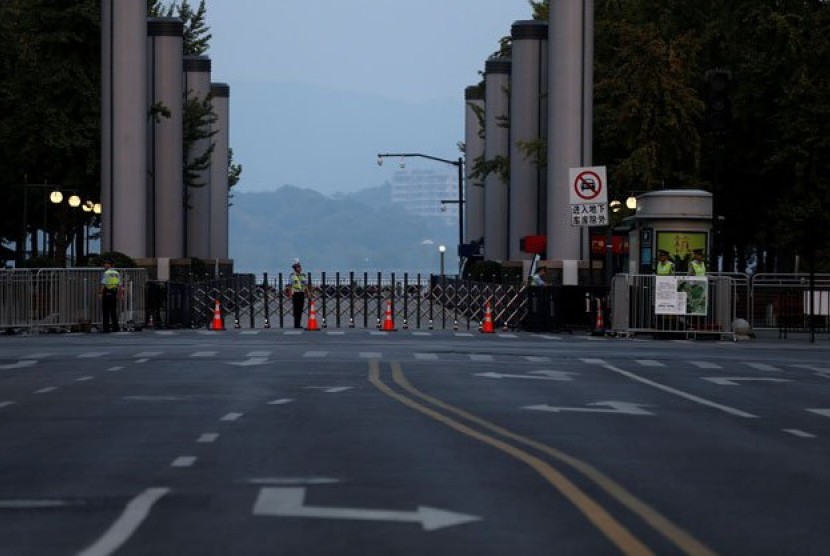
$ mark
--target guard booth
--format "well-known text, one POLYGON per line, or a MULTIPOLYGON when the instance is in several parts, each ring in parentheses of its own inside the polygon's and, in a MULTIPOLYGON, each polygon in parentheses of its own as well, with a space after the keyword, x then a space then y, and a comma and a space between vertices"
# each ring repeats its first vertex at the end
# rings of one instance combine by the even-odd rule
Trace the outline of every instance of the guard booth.
POLYGON ((713 216, 713 197, 711 193, 695 189, 680 189, 655 191, 636 196, 636 213, 626 220, 632 225, 628 239, 630 254, 628 274, 649 274, 654 272, 657 249, 664 249, 669 252, 669 258, 674 262, 677 274, 686 274, 694 249, 703 249, 708 270, 714 270, 716 262, 710 251, 713 216))

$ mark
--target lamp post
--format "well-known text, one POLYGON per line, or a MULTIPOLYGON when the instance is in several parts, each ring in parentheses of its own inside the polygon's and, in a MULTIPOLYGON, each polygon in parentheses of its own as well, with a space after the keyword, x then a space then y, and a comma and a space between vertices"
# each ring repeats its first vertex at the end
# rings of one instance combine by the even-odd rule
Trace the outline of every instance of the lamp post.
POLYGON ((443 279, 445 272, 445 267, 444 262, 445 258, 446 246, 442 244, 443 245, 439 245, 440 261, 440 275, 443 281, 443 279))
MULTIPOLYGON (((28 236, 28 192, 29 188, 42 189, 53 189, 47 198, 54 204, 59 204, 63 199, 63 194, 60 189, 59 185, 46 183, 38 184, 31 184, 27 182, 24 175, 24 182, 21 186, 24 188, 23 203, 23 214, 22 239, 23 247, 20 251, 20 256, 25 260, 26 247, 28 236)), ((47 205, 44 201, 43 246, 43 253, 47 252, 46 226, 47 228, 47 205)))
POLYGON ((379 153, 376 161, 380 167, 383 163, 383 159, 389 157, 407 158, 412 157, 416 157, 423 158, 451 165, 457 167, 458 181, 458 197, 454 200, 441 200, 441 204, 458 204, 458 219, 459 225, 458 248, 459 262, 461 259, 461 248, 463 244, 463 232, 464 228, 463 217, 463 205, 464 201, 463 196, 463 157, 459 157, 456 161, 419 153, 379 153))

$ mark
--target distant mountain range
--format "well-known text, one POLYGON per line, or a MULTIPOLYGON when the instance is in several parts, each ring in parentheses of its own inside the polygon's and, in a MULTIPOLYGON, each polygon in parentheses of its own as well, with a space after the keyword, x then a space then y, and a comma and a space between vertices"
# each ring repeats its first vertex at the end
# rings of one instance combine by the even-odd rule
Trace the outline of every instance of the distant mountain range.
POLYGON ((457 270, 457 259, 454 255, 458 238, 458 225, 448 224, 445 219, 412 215, 399 204, 391 204, 388 185, 330 197, 313 190, 287 185, 272 192, 234 193, 230 210, 230 253, 236 272, 270 273, 291 272, 291 265, 296 257, 302 261, 306 271, 327 272, 438 272, 440 261, 438 245, 447 245, 445 268, 448 273, 457 270))

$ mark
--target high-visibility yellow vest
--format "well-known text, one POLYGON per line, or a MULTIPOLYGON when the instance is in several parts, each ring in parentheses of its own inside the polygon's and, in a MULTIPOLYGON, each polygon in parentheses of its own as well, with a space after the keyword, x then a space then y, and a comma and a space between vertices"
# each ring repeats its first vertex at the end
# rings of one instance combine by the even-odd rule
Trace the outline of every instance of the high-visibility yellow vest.
POLYGON ((290 277, 291 281, 292 292, 297 293, 304 292, 307 286, 307 279, 304 273, 292 273, 290 277))
POLYGON ((689 275, 702 276, 706 275, 706 264, 702 261, 692 260, 690 264, 690 270, 689 275))
POLYGON ((656 274, 662 276, 666 276, 673 275, 675 271, 674 264, 670 261, 662 262, 658 261, 656 270, 656 274))
POLYGON ((120 285, 120 273, 116 270, 111 268, 105 270, 103 276, 102 280, 102 284, 106 289, 111 290, 117 289, 120 285))

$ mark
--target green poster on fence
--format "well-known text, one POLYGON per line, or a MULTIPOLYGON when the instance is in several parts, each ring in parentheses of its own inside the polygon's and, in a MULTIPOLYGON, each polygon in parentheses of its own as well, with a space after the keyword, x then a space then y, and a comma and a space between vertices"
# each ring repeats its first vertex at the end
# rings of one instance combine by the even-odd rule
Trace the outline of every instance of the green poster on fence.
POLYGON ((655 276, 655 314, 666 315, 685 315, 706 316, 708 307, 708 279, 704 276, 679 277, 675 276, 655 276))

